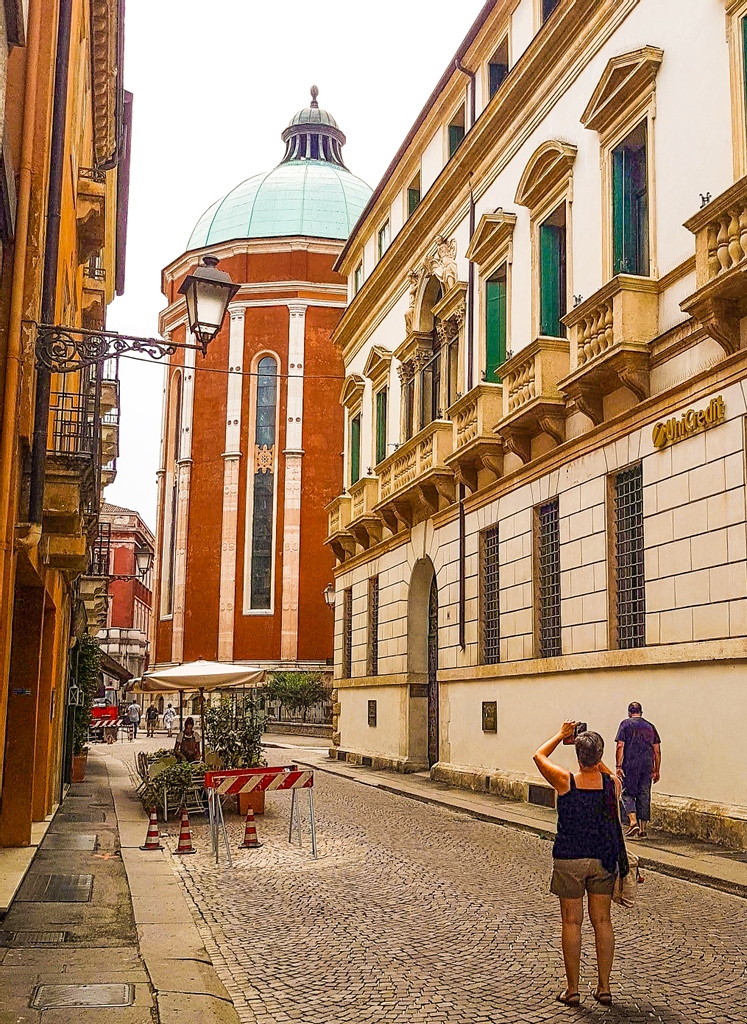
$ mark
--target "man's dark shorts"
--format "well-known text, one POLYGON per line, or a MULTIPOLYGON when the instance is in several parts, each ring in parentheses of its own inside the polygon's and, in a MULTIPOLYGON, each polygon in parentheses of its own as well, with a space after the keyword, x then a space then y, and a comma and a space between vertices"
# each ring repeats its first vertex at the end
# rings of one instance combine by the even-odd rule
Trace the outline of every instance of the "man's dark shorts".
POLYGON ((639 821, 649 822, 651 818, 651 795, 652 779, 650 770, 644 768, 643 770, 626 772, 623 781, 622 803, 625 815, 635 814, 639 821))

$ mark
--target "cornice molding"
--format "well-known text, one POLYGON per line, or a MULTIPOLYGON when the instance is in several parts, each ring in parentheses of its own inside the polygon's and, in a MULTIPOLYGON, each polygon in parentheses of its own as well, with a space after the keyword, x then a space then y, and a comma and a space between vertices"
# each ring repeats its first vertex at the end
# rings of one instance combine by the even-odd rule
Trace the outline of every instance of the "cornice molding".
POLYGON ((303 236, 289 236, 280 238, 250 239, 236 239, 184 252, 163 269, 162 274, 164 281, 172 281, 186 274, 188 270, 197 265, 202 257, 207 254, 215 255, 219 260, 238 255, 261 255, 300 251, 307 251, 317 254, 335 256, 339 255, 343 245, 342 241, 319 239, 303 236))
POLYGON ((95 162, 99 166, 109 163, 114 157, 117 147, 117 118, 116 114, 118 78, 118 0, 91 0, 90 15, 91 22, 92 110, 95 162))

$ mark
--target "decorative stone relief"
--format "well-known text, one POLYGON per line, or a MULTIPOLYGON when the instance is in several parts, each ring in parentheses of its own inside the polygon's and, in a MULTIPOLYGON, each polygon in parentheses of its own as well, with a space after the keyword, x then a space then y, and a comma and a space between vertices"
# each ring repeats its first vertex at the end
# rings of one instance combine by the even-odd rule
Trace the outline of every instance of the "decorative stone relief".
POLYGON ((430 257, 429 264, 430 273, 440 281, 445 292, 450 291, 456 284, 458 280, 458 269, 456 261, 457 245, 455 238, 447 239, 441 235, 437 235, 435 241, 436 251, 434 255, 430 257))

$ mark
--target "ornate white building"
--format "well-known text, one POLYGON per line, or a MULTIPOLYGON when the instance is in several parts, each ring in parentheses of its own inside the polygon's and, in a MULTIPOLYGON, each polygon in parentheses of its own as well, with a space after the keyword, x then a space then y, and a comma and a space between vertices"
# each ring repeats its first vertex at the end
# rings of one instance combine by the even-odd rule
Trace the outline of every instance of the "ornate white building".
POLYGON ((744 47, 747 3, 718 0, 497 0, 486 4, 376 189, 337 265, 348 276, 350 304, 334 336, 345 358, 346 488, 329 506, 328 543, 336 555, 336 757, 411 771, 429 765, 434 777, 522 799, 546 799, 532 765, 531 752, 568 717, 581 718, 611 741, 630 701, 638 699, 663 736, 663 767, 654 805, 658 822, 740 846, 747 844, 747 777, 742 728, 747 712, 744 676, 747 629, 747 539, 745 505, 747 170, 744 47))

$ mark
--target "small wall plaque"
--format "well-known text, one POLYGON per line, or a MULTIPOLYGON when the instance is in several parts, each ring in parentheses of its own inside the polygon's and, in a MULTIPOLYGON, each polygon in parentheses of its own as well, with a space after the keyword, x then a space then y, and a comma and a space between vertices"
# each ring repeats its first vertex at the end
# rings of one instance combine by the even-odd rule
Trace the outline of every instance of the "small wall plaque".
POLYGON ((482 731, 497 733, 497 701, 484 701, 482 704, 482 731))
POLYGON ((428 695, 428 684, 410 684, 410 698, 426 698, 428 695))
POLYGON ((376 727, 377 723, 377 700, 368 700, 368 723, 369 727, 376 727))

